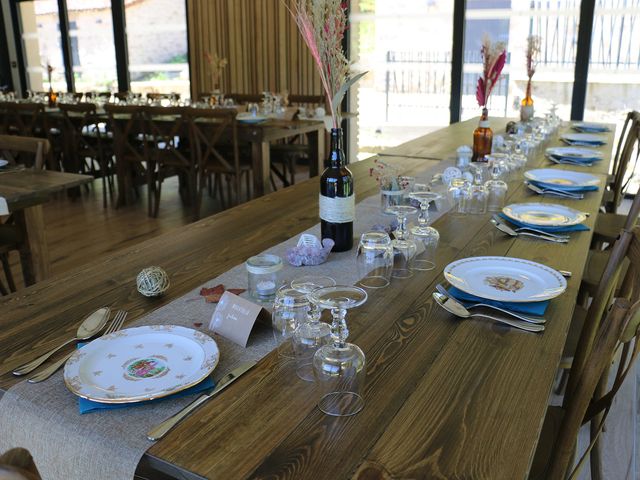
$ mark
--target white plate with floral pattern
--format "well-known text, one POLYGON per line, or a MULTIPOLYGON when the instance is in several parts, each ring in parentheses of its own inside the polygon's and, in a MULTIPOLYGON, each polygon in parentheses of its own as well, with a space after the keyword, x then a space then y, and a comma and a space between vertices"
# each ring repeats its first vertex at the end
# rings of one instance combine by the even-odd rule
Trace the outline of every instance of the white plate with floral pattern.
POLYGON ((509 205, 503 208, 503 213, 510 218, 516 221, 530 225, 543 226, 570 226, 582 223, 587 217, 585 213, 559 204, 541 203, 520 203, 509 205))
POLYGON ((131 328, 115 332, 97 339, 75 352, 65 365, 64 372, 65 383, 71 392, 83 398, 102 403, 127 403, 151 400, 170 395, 188 388, 202 381, 213 371, 217 364, 220 356, 217 344, 211 337, 199 331, 175 325, 158 325, 131 328))
POLYGON ((454 261, 445 267, 444 274, 447 281, 455 287, 469 294, 492 300, 506 302, 534 302, 547 300, 557 297, 566 290, 567 284, 563 276, 557 271, 544 265, 524 259, 508 257, 484 257, 471 257, 454 261))

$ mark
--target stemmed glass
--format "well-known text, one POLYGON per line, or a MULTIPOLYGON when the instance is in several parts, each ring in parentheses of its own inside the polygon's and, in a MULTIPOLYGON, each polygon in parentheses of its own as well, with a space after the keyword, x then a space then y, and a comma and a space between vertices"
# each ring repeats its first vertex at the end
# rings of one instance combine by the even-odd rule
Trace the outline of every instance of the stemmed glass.
POLYGON ((503 174, 505 167, 501 159, 494 155, 489 155, 490 166, 489 168, 491 179, 484 183, 487 191, 487 210, 493 212, 501 212, 504 206, 506 198, 508 187, 507 183, 500 179, 503 174))
POLYGON ((362 305, 367 299, 367 292, 359 287, 341 286, 334 286, 318 289, 311 293, 309 297, 310 301, 323 309, 330 309, 333 317, 331 332, 333 343, 324 345, 318 349, 313 358, 314 375, 318 383, 320 395, 318 406, 321 411, 331 416, 349 416, 357 413, 364 407, 364 400, 361 393, 366 379, 365 356, 361 349, 356 345, 345 342, 349 334, 346 321, 346 310, 362 305))
POLYGON ((392 277, 401 279, 410 278, 413 274, 409 267, 410 262, 415 255, 417 248, 416 244, 412 239, 408 238, 407 223, 408 216, 416 213, 417 209, 410 205, 398 205, 390 207, 389 211, 397 216, 398 223, 398 227, 394 232, 395 239, 391 242, 394 249, 394 258, 398 252, 400 259, 399 265, 395 265, 392 273, 392 277))
MULTIPOLYGON (((299 378, 306 381, 314 381, 313 366, 313 357, 318 348, 328 343, 331 338, 331 330, 329 325, 320 321, 321 311, 314 303, 310 302, 309 308, 307 312, 307 321, 299 324, 293 335, 293 348, 297 364, 296 372, 299 378)), ((308 300, 310 294, 316 290, 327 287, 335 286, 336 282, 333 278, 326 276, 312 275, 308 275, 294 279, 291 283, 291 288, 307 296, 308 300)))
POLYGON ((411 233, 417 245, 417 249, 416 256, 411 263, 411 268, 415 270, 431 270, 435 268, 434 257, 439 241, 439 232, 434 228, 429 225, 429 216, 428 211, 430 203, 441 198, 439 193, 424 191, 415 191, 409 194, 409 198, 420 202, 420 214, 418 218, 418 225, 411 227, 411 233))
POLYGON ((287 286, 283 286, 276 293, 272 317, 273 334, 277 345, 277 350, 280 356, 291 359, 295 359, 296 357, 291 340, 299 325, 307 321, 307 313, 309 309, 309 303, 307 295, 287 286))

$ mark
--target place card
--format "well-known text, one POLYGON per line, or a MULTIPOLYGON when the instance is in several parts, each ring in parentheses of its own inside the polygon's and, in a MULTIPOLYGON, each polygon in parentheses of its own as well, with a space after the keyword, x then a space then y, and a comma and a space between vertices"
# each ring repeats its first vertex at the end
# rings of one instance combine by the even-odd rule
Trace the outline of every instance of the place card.
POLYGON ((255 323, 259 318, 264 322, 268 322, 269 313, 260 306, 255 304, 228 291, 226 291, 222 296, 213 315, 209 325, 209 329, 245 348, 251 332, 255 323))

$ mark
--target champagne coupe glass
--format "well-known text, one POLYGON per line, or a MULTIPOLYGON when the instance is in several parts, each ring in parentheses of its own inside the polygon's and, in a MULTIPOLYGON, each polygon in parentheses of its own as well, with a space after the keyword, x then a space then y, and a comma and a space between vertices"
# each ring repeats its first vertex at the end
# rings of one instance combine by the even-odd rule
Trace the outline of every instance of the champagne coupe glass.
MULTIPOLYGON (((306 381, 314 381, 313 364, 313 357, 318 348, 330 342, 331 338, 331 330, 329 325, 320 321, 321 311, 314 303, 310 302, 307 314, 307 321, 299 324, 293 335, 293 348, 297 364, 296 372, 299 378, 306 381)), ((335 286, 337 282, 332 278, 327 276, 313 275, 307 275, 294 279, 291 283, 291 288, 304 294, 309 300, 309 295, 320 288, 335 286)))
POLYGON ((398 256, 399 263, 396 265, 394 260, 394 268, 392 272, 392 277, 401 279, 410 278, 413 274, 409 267, 411 261, 415 255, 417 249, 416 242, 408 237, 407 224, 407 220, 408 216, 416 213, 417 209, 410 205, 397 205, 390 208, 389 211, 397 216, 398 223, 398 227, 394 232, 395 239, 391 242, 394 249, 394 257, 398 256))
POLYGON ((319 387, 320 398, 318 402, 318 408, 326 414, 334 416, 349 416, 358 413, 364 406, 364 400, 361 393, 366 379, 365 356, 361 349, 356 345, 345 342, 349 334, 345 318, 347 310, 362 305, 367 299, 367 292, 359 287, 343 286, 335 286, 318 289, 311 293, 309 299, 321 309, 330 309, 333 317, 331 328, 332 342, 319 348, 316 352, 313 359, 314 374, 319 387))
POLYGON ((430 203, 440 199, 441 195, 435 192, 423 191, 415 191, 409 194, 410 198, 420 203, 420 214, 418 220, 418 225, 411 227, 411 233, 417 246, 416 256, 411 263, 412 270, 430 270, 435 268, 434 257, 439 241, 439 232, 434 228, 429 225, 429 216, 428 211, 430 203))
POLYGON ((485 187, 487 191, 487 210, 493 212, 501 212, 504 206, 506 198, 508 187, 507 183, 500 179, 503 174, 504 166, 503 161, 495 155, 489 155, 489 160, 490 164, 489 171, 492 178, 485 183, 485 187))

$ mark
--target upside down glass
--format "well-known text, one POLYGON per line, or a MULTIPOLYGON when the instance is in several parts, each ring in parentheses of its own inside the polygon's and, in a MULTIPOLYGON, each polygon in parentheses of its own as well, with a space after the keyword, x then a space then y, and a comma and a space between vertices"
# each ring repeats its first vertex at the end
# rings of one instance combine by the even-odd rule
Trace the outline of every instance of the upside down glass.
POLYGON ((361 237, 356 256, 356 263, 360 280, 358 284, 364 287, 373 289, 385 287, 389 285, 393 266, 393 248, 389 235, 385 232, 366 232, 361 237))
POLYGON ((314 374, 319 390, 318 408, 324 413, 334 416, 349 416, 358 413, 364 406, 364 400, 362 394, 366 378, 366 368, 365 355, 359 347, 346 341, 349 334, 345 317, 347 310, 362 305, 367 299, 367 292, 359 287, 339 286, 319 289, 310 294, 310 301, 323 309, 330 309, 333 317, 331 328, 333 342, 319 348, 315 354, 313 360, 314 374))
POLYGON ((409 278, 414 275, 410 268, 410 264, 416 252, 417 248, 416 244, 413 239, 409 238, 407 227, 407 220, 408 216, 416 213, 418 209, 409 205, 398 205, 389 210, 397 216, 398 223, 398 227, 394 232, 395 239, 391 242, 394 250, 394 266, 392 272, 392 277, 403 279, 409 278))
POLYGON ((290 287, 284 286, 277 291, 274 304, 272 319, 273 334, 276 342, 279 355, 286 358, 294 359, 295 355, 291 341, 294 334, 299 325, 307 321, 307 313, 309 309, 309 302, 306 295, 290 287))
POLYGON ((428 211, 430 203, 441 198, 440 194, 432 192, 419 191, 410 193, 410 198, 416 200, 420 203, 420 214, 417 225, 411 228, 411 233, 417 248, 416 253, 410 264, 411 270, 432 270, 435 266, 435 254, 439 241, 439 232, 434 228, 429 225, 429 216, 428 211))
MULTIPOLYGON (((300 323, 294 332, 292 342, 294 352, 297 365, 296 372, 299 378, 306 381, 314 381, 313 364, 313 357, 318 348, 330 342, 331 338, 331 330, 329 325, 320 321, 321 315, 321 310, 311 301, 307 313, 307 318, 305 322, 300 323)), ((336 284, 335 280, 328 276, 310 275, 295 278, 291 283, 292 288, 306 295, 308 300, 310 293, 321 288, 332 286, 336 284)))

